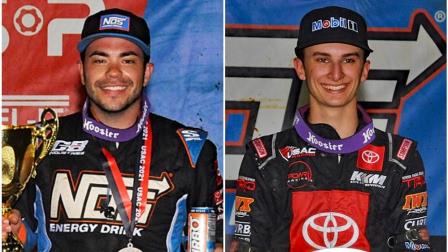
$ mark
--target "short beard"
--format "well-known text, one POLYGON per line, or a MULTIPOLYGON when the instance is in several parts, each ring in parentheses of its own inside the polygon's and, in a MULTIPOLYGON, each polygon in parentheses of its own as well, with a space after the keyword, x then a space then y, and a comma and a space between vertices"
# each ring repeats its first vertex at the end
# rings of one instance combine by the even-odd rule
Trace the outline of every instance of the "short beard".
MULTIPOLYGON (((88 90, 87 85, 85 85, 86 94, 90 102, 96 105, 98 108, 107 113, 116 114, 120 113, 127 110, 131 105, 135 104, 136 101, 142 97, 143 90, 143 86, 136 96, 134 97, 130 97, 131 99, 126 101, 126 102, 123 107, 122 107, 118 109, 111 109, 107 108, 106 104, 103 104, 100 100, 95 98, 88 90)), ((86 75, 86 71, 84 70, 83 74, 85 82, 89 81, 88 80, 86 75)), ((126 80, 126 82, 133 82, 130 80, 126 80)), ((142 82, 144 79, 144 74, 142 77, 142 82)))
POLYGON ((103 111, 109 113, 115 113, 117 114, 122 112, 125 111, 139 99, 141 98, 142 92, 140 92, 140 95, 133 97, 131 98, 134 98, 126 102, 126 104, 122 107, 118 109, 110 109, 106 107, 101 103, 97 102, 96 99, 95 99, 88 94, 88 92, 87 91, 87 95, 90 102, 94 104, 103 111))

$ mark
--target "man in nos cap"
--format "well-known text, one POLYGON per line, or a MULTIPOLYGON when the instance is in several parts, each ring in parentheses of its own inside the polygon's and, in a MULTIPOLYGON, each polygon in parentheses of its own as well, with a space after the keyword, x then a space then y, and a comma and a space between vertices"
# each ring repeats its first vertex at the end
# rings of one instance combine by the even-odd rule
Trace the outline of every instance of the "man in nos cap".
POLYGON ((180 251, 185 249, 187 215, 193 207, 207 207, 216 214, 216 243, 222 243, 222 193, 222 180, 217 166, 215 145, 207 139, 207 131, 185 126, 179 123, 152 113, 150 103, 144 91, 148 84, 154 68, 150 60, 150 35, 148 25, 144 19, 128 11, 119 9, 107 9, 88 17, 85 22, 78 47, 80 54, 79 70, 82 84, 88 96, 81 112, 60 118, 60 127, 54 147, 37 169, 38 174, 26 190, 13 213, 3 223, 3 238, 11 231, 18 236, 27 251, 37 246, 38 251, 180 251))

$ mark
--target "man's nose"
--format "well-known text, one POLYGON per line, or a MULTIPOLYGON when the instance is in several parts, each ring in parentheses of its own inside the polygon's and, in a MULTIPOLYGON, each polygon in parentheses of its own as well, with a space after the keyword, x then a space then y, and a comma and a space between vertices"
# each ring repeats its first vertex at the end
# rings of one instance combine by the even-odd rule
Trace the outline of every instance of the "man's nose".
POLYGON ((343 79, 345 75, 344 76, 344 72, 341 63, 332 63, 330 71, 329 76, 331 79, 331 80, 336 81, 343 79))
POLYGON ((120 67, 119 63, 111 62, 108 67, 107 72, 108 77, 117 77, 121 76, 122 72, 121 68, 120 67))

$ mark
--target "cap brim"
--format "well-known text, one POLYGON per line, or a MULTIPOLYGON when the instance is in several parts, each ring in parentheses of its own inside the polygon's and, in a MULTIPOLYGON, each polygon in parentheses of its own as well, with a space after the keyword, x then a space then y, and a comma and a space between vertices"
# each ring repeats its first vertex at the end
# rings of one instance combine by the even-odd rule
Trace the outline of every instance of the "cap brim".
POLYGON ((98 33, 86 37, 79 42, 77 46, 77 48, 80 53, 85 51, 88 46, 95 40, 100 38, 109 37, 114 37, 123 38, 128 40, 132 42, 141 48, 145 55, 146 54, 149 58, 150 54, 150 47, 147 45, 142 41, 126 34, 114 33, 98 33))
POLYGON ((373 50, 367 46, 363 44, 354 42, 352 40, 348 40, 334 39, 335 40, 329 39, 325 39, 327 40, 315 41, 313 43, 309 43, 298 45, 296 46, 297 50, 300 50, 305 48, 308 47, 320 44, 329 43, 339 43, 352 45, 358 47, 371 53, 373 52, 373 50))

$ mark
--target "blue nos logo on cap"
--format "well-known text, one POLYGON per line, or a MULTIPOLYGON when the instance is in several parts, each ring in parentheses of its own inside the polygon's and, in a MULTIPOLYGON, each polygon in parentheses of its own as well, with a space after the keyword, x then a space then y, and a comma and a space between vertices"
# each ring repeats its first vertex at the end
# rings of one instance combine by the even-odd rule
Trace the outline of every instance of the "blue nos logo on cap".
POLYGON ((101 30, 110 29, 115 29, 120 30, 129 31, 130 23, 130 17, 116 14, 111 14, 107 15, 101 16, 99 29, 101 30))

